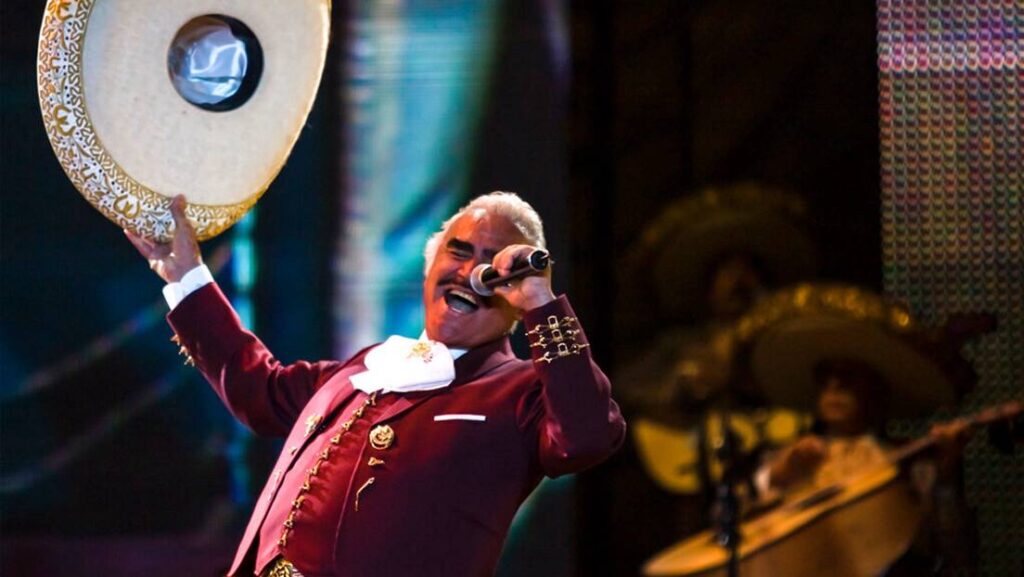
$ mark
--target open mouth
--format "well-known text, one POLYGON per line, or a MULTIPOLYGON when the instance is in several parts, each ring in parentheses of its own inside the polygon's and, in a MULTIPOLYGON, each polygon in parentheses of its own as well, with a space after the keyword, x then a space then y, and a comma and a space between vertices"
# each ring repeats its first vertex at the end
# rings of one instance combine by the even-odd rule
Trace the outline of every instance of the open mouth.
POLYGON ((480 305, 476 296, 472 293, 460 288, 451 288, 444 293, 444 299, 448 307, 460 313, 471 313, 479 309, 480 305))

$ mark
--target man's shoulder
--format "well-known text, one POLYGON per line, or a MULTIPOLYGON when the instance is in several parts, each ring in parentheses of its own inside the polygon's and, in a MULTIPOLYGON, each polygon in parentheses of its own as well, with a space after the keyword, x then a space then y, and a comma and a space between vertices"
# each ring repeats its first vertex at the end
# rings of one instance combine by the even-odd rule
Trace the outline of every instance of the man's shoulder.
POLYGON ((378 342, 364 347, 353 353, 341 361, 344 365, 348 365, 354 362, 361 362, 372 349, 373 349, 383 343, 378 342))

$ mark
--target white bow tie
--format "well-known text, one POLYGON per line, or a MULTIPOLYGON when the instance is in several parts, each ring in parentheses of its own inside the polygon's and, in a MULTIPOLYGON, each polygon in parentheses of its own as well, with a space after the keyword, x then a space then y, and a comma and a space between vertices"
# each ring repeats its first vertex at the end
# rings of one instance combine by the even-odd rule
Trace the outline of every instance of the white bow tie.
POLYGON ((417 340, 399 336, 391 336, 383 343, 374 348, 365 356, 364 363, 368 370, 352 376, 350 380, 355 388, 367 393, 378 392, 399 392, 426 391, 446 387, 453 381, 455 376, 453 355, 444 344, 424 339, 417 340))

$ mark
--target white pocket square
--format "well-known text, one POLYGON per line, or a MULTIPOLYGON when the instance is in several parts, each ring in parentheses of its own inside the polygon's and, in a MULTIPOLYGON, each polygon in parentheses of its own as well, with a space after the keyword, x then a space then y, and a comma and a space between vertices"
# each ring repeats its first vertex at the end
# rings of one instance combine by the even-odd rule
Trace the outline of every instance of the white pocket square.
POLYGON ((482 422, 486 421, 486 415, 470 414, 444 414, 434 416, 434 422, 459 420, 466 421, 471 421, 482 422))

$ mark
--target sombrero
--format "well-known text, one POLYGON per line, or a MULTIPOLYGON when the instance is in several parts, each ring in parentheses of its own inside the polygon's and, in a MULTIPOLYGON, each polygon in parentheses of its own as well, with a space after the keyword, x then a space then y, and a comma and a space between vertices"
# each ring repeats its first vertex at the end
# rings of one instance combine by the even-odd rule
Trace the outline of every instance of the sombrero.
POLYGON ((257 201, 285 163, 312 106, 323 69, 330 31, 330 0, 48 0, 40 34, 37 70, 39 99, 44 123, 53 149, 70 180, 88 202, 120 226, 151 239, 167 240, 173 227, 169 211, 170 199, 184 193, 189 203, 186 212, 202 240, 214 236, 232 225, 257 201))
POLYGON ((749 182, 720 187, 712 187, 673 202, 663 209, 659 217, 646 228, 630 255, 635 265, 641 262, 650 268, 662 313, 676 320, 698 318, 707 314, 701 308, 707 300, 709 273, 713 265, 724 257, 739 254, 754 256, 773 278, 775 287, 807 279, 815 272, 817 258, 816 251, 803 226, 806 210, 803 200, 793 192, 749 182))
POLYGON ((730 329, 719 336, 718 346, 732 348, 740 365, 768 402, 806 410, 814 409, 818 389, 814 376, 816 367, 827 361, 852 360, 865 364, 883 377, 889 387, 889 417, 922 417, 939 408, 955 404, 974 383, 974 372, 942 331, 926 330, 914 321, 906 308, 865 290, 851 286, 803 284, 779 291, 761 300, 730 329))

